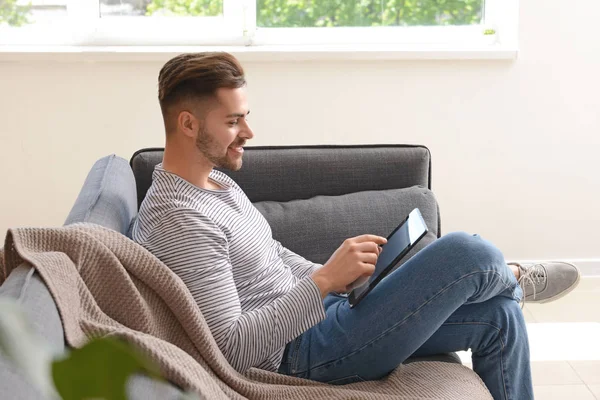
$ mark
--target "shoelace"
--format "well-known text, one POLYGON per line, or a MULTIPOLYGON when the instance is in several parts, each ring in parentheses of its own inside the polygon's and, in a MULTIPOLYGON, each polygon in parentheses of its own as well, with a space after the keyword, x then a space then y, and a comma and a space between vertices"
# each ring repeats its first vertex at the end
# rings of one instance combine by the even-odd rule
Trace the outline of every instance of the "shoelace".
POLYGON ((518 263, 509 263, 509 265, 514 265, 518 267, 520 272, 520 277, 518 282, 522 289, 523 293, 523 297, 520 305, 522 310, 525 303, 525 288, 527 285, 531 285, 533 289, 533 298, 535 301, 536 295, 536 285, 544 283, 547 279, 547 273, 542 264, 536 264, 526 267, 525 267, 518 263))

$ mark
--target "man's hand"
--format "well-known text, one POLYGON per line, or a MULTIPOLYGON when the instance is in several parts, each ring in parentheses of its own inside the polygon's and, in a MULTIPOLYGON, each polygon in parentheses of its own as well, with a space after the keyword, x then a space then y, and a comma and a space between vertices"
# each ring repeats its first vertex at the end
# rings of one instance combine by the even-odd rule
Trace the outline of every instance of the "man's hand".
POLYGON ((314 272, 311 277, 315 282, 321 291, 322 298, 325 298, 330 291, 343 292, 348 291, 348 286, 361 277, 365 276, 369 276, 373 274, 378 257, 381 251, 380 245, 387 243, 387 238, 368 234, 346 239, 343 243, 334 253, 323 267, 314 272))

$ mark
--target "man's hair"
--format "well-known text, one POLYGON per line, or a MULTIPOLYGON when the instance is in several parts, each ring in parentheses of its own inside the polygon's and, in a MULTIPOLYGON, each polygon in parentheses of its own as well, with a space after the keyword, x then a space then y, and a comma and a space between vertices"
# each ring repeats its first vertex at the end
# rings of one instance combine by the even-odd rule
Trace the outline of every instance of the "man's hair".
POLYGON ((223 52, 207 52, 205 53, 193 53, 181 54, 170 60, 163 66, 159 74, 158 83, 159 88, 158 93, 159 102, 167 130, 169 131, 168 115, 171 108, 183 102, 194 102, 213 97, 219 88, 242 88, 246 83, 243 69, 238 60, 230 54, 223 52))

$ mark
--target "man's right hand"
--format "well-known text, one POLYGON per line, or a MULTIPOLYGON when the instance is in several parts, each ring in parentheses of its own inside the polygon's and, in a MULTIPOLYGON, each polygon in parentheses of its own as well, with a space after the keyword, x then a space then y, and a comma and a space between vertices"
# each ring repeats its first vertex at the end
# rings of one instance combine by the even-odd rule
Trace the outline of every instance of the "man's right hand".
POLYGON ((333 254, 323 267, 314 272, 311 277, 315 282, 321 291, 322 298, 325 298, 329 292, 344 292, 348 290, 348 286, 361 277, 367 277, 373 274, 378 257, 381 251, 380 245, 387 243, 387 238, 368 234, 346 239, 343 243, 333 254))

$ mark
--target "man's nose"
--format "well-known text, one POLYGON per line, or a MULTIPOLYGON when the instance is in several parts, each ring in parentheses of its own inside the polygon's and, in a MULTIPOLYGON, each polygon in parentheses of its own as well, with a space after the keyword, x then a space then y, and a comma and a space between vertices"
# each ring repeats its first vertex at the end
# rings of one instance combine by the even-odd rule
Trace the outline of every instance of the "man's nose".
POLYGON ((254 133, 252 129, 246 121, 244 131, 245 135, 244 135, 247 139, 251 139, 254 137, 254 133))

